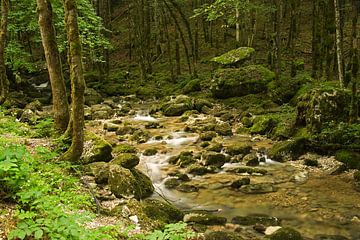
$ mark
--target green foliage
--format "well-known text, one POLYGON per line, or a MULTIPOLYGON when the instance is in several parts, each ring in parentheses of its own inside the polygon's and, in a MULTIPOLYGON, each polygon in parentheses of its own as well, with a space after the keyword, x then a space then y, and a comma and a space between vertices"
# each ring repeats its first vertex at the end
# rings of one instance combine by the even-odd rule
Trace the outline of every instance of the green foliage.
POLYGON ((318 134, 313 136, 313 140, 320 142, 324 144, 331 144, 348 145, 359 146, 360 144, 360 124, 352 124, 344 123, 342 122, 338 124, 334 122, 329 122, 325 124, 324 125, 322 131, 318 134))
POLYGON ((147 235, 138 235, 137 234, 136 239, 149 240, 185 240, 196 236, 197 235, 193 232, 187 229, 187 225, 186 223, 178 222, 180 223, 170 224, 166 225, 163 231, 157 230, 156 230, 151 233, 147 235))
POLYGON ((54 122, 52 118, 45 118, 47 119, 40 120, 34 127, 35 130, 33 134, 32 133, 32 137, 38 138, 42 138, 49 137, 53 136, 56 132, 54 128, 54 122))
POLYGON ((10 134, 18 136, 24 136, 30 133, 30 128, 25 124, 20 122, 14 117, 5 116, 4 112, 0 107, 0 134, 10 134))

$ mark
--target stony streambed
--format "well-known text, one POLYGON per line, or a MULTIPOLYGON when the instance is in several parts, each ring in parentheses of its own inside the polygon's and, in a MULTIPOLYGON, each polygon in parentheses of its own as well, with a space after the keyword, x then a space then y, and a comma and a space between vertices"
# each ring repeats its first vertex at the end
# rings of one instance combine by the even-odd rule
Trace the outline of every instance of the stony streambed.
POLYGON ((101 135, 113 145, 121 144, 123 140, 127 140, 126 135, 103 130, 103 126, 117 121, 125 126, 130 126, 135 129, 143 129, 146 133, 133 140, 133 144, 139 151, 140 163, 137 167, 149 176, 155 187, 154 199, 164 197, 183 210, 188 211, 200 210, 228 218, 228 225, 208 227, 215 230, 235 230, 250 239, 261 239, 264 235, 256 232, 251 224, 230 224, 237 222, 235 217, 263 216, 281 218, 281 226, 291 227, 299 231, 304 236, 314 239, 342 239, 340 235, 350 239, 360 239, 360 193, 355 191, 351 184, 351 174, 330 175, 339 165, 333 157, 327 157, 310 154, 301 157, 296 161, 281 163, 273 161, 266 156, 267 150, 275 143, 261 136, 253 136, 245 134, 236 134, 237 122, 231 124, 233 135, 225 136, 218 134, 207 141, 201 139, 202 132, 196 131, 191 131, 191 127, 195 127, 207 122, 211 122, 221 126, 224 122, 210 114, 190 114, 185 117, 165 117, 160 114, 148 115, 149 106, 143 104, 135 107, 129 112, 120 117, 92 122, 87 128, 101 135), (231 154, 226 150, 238 144, 251 145, 251 152, 260 161, 259 165, 245 164, 242 159, 244 155, 231 154), (189 165, 183 165, 174 159, 184 153, 190 153, 196 161, 201 163, 199 169, 191 170, 189 165), (221 154, 225 156, 224 164, 213 168, 212 164, 203 163, 210 159, 209 154, 221 154), (318 167, 304 165, 304 159, 316 158, 319 163, 318 167), (338 235, 338 238, 322 238, 321 235, 338 235), (189 179, 180 179, 186 174, 189 179), (209 171, 202 168, 202 163, 209 171), (245 184, 241 181, 251 181, 245 184))

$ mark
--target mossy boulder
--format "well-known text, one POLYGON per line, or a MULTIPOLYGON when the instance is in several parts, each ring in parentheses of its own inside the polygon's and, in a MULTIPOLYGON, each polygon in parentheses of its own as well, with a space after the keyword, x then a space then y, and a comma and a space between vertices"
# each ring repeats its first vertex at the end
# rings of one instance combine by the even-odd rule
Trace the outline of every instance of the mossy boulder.
POLYGON ((216 125, 214 131, 215 129, 215 132, 222 136, 231 136, 233 135, 232 130, 232 128, 230 124, 226 122, 222 122, 222 123, 216 125))
POLYGON ((217 133, 214 131, 206 131, 208 132, 204 132, 200 134, 200 137, 199 135, 200 140, 205 141, 210 141, 217 136, 217 133))
POLYGON ((191 80, 188 82, 186 84, 182 89, 182 93, 187 94, 194 92, 202 91, 201 90, 201 83, 200 85, 201 81, 198 79, 193 79, 195 80, 191 80))
POLYGON ((212 170, 207 167, 203 166, 199 164, 193 164, 188 167, 187 168, 187 173, 195 175, 205 175, 205 174, 213 172, 212 170))
POLYGON ((194 109, 198 111, 203 113, 207 113, 206 110, 210 109, 214 106, 213 105, 209 100, 201 98, 195 98, 194 101, 194 109))
POLYGON ((116 135, 120 135, 120 136, 128 134, 133 134, 136 130, 137 129, 129 125, 122 125, 124 126, 119 126, 117 130, 116 131, 116 135))
POLYGON ((345 164, 346 167, 352 169, 356 169, 360 170, 360 154, 355 152, 353 152, 346 150, 338 150, 335 155, 335 159, 345 164))
POLYGON ((192 152, 188 151, 182 151, 178 156, 174 156, 169 159, 168 162, 171 164, 175 164, 180 166, 181 167, 186 167, 196 162, 196 160, 194 157, 192 152))
POLYGON ((95 177, 95 182, 99 184, 103 184, 108 182, 109 172, 109 164, 105 162, 93 162, 95 163, 91 163, 84 166, 85 173, 95 177))
POLYGON ((143 173, 135 169, 127 169, 122 167, 118 165, 111 164, 109 168, 109 178, 108 182, 110 187, 111 192, 118 198, 127 197, 133 197, 137 199, 142 199, 151 196, 154 190, 153 186, 150 179, 143 173))
POLYGON ((220 69, 215 72, 213 80, 211 84, 211 89, 212 93, 215 98, 224 99, 234 97, 239 97, 244 96, 250 94, 254 94, 264 92, 267 90, 267 84, 275 78, 275 74, 271 71, 265 67, 260 65, 251 65, 242 68, 236 69, 220 69))
POLYGON ((100 104, 103 100, 103 99, 100 93, 98 93, 95 89, 91 88, 86 88, 85 91, 85 104, 89 106, 91 106, 96 104, 100 104))
POLYGON ((224 217, 222 217, 214 215, 207 213, 198 213, 194 212, 196 213, 189 213, 185 215, 183 220, 187 223, 193 223, 205 225, 225 225, 227 221, 228 220, 224 217))
POLYGON ((211 61, 212 62, 223 65, 227 66, 230 65, 239 65, 252 57, 256 50, 250 47, 239 47, 241 48, 234 49, 220 56, 212 58, 211 61))
POLYGON ((137 148, 131 145, 127 144, 118 144, 120 145, 116 145, 113 149, 113 153, 137 153, 137 148))
POLYGON ((189 97, 185 95, 180 95, 173 99, 172 99, 164 104, 160 107, 161 110, 165 116, 180 116, 184 113, 189 110, 193 110, 194 107, 193 100, 189 97))
POLYGON ((258 134, 265 135, 270 133, 277 125, 279 121, 279 119, 274 117, 271 115, 261 115, 263 116, 258 116, 254 118, 252 127, 250 129, 250 133, 253 134, 258 134))
POLYGON ((239 143, 235 143, 226 147, 225 150, 226 153, 232 156, 238 155, 240 154, 244 155, 249 154, 252 149, 252 146, 250 144, 246 143, 241 143, 241 142, 239 143))
POLYGON ((250 215, 248 216, 237 216, 232 219, 232 223, 246 226, 258 224, 261 224, 267 226, 276 226, 280 225, 281 222, 280 219, 279 219, 275 217, 265 216, 250 215))
POLYGON ((155 148, 149 148, 145 150, 144 149, 143 155, 146 156, 152 156, 157 154, 158 150, 155 148))
POLYGON ((310 131, 319 133, 324 123, 333 121, 338 122, 348 122, 348 120, 351 102, 351 93, 349 90, 337 88, 330 85, 325 85, 314 89, 300 96, 297 105, 297 117, 296 122, 298 126, 306 126, 310 131))
POLYGON ((248 177, 244 178, 243 178, 233 181, 230 186, 231 188, 238 189, 242 186, 245 185, 249 185, 250 183, 250 178, 246 178, 248 177))
POLYGON ((184 215, 183 212, 179 210, 179 209, 167 202, 155 199, 146 199, 141 202, 141 203, 143 211, 149 218, 163 222, 168 224, 169 223, 175 223, 183 220, 184 215))
POLYGON ((130 153, 123 153, 119 155, 112 160, 111 161, 110 163, 113 164, 117 164, 125 168, 131 169, 132 168, 133 168, 139 164, 140 160, 138 156, 134 154, 130 153))
POLYGON ((86 164, 94 162, 109 162, 112 158, 112 148, 110 144, 105 140, 99 136, 89 131, 85 131, 85 135, 84 139, 85 143, 84 150, 82 156, 80 160, 83 164, 86 164))
POLYGON ((228 172, 232 172, 240 174, 248 174, 252 175, 254 174, 259 175, 257 174, 263 175, 267 174, 267 170, 261 168, 253 167, 234 167, 236 168, 231 168, 226 171, 228 172))
POLYGON ((208 151, 218 152, 221 152, 223 148, 223 144, 218 142, 210 142, 212 143, 208 143, 210 144, 204 148, 208 151))
POLYGON ((308 144, 309 144, 308 140, 305 138, 295 138, 297 139, 289 140, 277 143, 269 150, 268 155, 272 160, 282 162, 295 160, 305 153, 308 148, 308 144))
POLYGON ((206 232, 204 236, 205 238, 205 240, 243 240, 243 238, 241 235, 241 234, 235 232, 221 231, 209 231, 211 232, 206 232))
POLYGON ((257 166, 259 165, 259 161, 258 157, 256 153, 251 153, 246 155, 245 155, 243 159, 243 161, 246 165, 247 166, 257 166))
POLYGON ((287 228, 282 228, 278 230, 273 234, 269 236, 269 240, 302 240, 304 239, 299 232, 291 228, 289 228, 285 227, 287 228))
POLYGON ((356 182, 360 182, 360 170, 359 170, 355 172, 354 171, 353 177, 356 182))
POLYGON ((240 191, 247 194, 263 194, 275 192, 277 191, 277 189, 273 184, 269 183, 256 183, 258 184, 253 184, 245 185, 241 186, 240 191))
POLYGON ((205 166, 211 166, 220 167, 224 165, 227 159, 225 155, 220 153, 214 152, 206 152, 202 154, 202 164, 205 166))
POLYGON ((150 133, 147 131, 140 129, 136 129, 138 130, 134 131, 130 138, 130 140, 135 141, 138 143, 144 143, 148 141, 151 137, 150 133))

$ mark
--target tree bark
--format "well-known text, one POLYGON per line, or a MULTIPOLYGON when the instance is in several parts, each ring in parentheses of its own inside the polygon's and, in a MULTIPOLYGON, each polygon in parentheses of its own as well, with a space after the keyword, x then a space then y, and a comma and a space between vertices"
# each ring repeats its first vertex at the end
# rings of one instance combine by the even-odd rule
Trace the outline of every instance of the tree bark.
POLYGON ((0 35, 0 92, 1 90, 0 97, 0 104, 1 104, 5 101, 9 91, 9 81, 6 74, 5 58, 5 54, 6 40, 8 20, 9 4, 9 0, 2 0, 1 3, 1 14, 0 35))
POLYGON ((68 103, 66 89, 63 77, 62 68, 59 51, 57 46, 55 30, 53 24, 52 18, 53 18, 51 3, 49 0, 37 0, 38 19, 42 41, 43 46, 52 90, 53 108, 54 116, 55 128, 61 132, 65 131, 68 125, 70 116, 69 111, 69 105, 68 103))
POLYGON ((339 0, 334 0, 335 16, 336 36, 336 45, 337 59, 338 75, 341 88, 342 87, 344 87, 344 78, 343 59, 343 48, 341 24, 341 13, 340 9, 339 0))
POLYGON ((71 119, 72 124, 69 124, 68 128, 71 129, 72 139, 72 143, 68 151, 60 159, 69 161, 78 162, 83 152, 84 140, 84 98, 85 84, 83 72, 82 52, 77 19, 77 9, 75 0, 64 0, 66 30, 69 48, 69 63, 70 67, 71 89, 72 106, 71 119))

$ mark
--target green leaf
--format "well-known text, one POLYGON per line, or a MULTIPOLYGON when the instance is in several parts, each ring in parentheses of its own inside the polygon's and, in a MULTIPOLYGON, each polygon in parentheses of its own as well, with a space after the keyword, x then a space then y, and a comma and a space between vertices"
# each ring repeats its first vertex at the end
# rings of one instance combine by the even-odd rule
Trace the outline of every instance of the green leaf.
POLYGON ((35 239, 39 239, 42 238, 43 234, 43 230, 39 229, 35 231, 34 235, 35 239))

